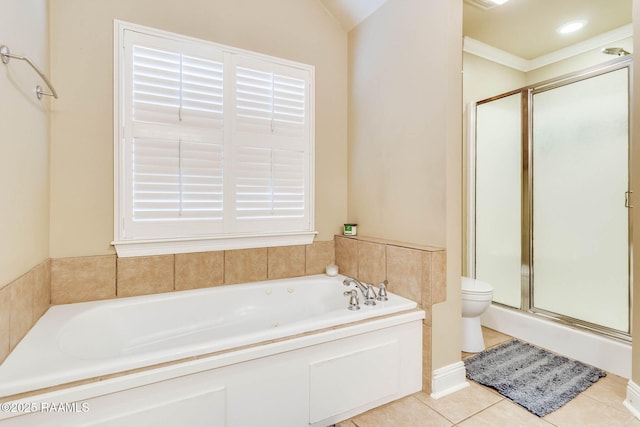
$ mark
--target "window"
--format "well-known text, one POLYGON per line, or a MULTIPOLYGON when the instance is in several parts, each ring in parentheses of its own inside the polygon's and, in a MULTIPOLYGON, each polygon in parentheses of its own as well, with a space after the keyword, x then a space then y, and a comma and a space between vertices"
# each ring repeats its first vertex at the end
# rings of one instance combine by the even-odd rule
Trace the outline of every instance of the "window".
POLYGON ((313 67, 130 24, 116 21, 115 88, 115 209, 114 242, 119 256, 158 254, 310 243, 314 237, 313 210, 313 67))

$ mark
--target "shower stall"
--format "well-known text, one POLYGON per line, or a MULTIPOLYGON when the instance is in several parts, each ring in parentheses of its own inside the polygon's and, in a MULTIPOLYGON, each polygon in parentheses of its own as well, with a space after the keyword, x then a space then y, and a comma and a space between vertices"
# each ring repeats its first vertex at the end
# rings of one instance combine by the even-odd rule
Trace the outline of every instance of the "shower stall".
POLYGON ((634 201, 629 187, 631 56, 625 56, 593 68, 490 98, 476 103, 470 117, 471 154, 469 196, 468 273, 494 286, 494 303, 623 340, 630 340, 631 271, 630 266, 630 209, 634 201))

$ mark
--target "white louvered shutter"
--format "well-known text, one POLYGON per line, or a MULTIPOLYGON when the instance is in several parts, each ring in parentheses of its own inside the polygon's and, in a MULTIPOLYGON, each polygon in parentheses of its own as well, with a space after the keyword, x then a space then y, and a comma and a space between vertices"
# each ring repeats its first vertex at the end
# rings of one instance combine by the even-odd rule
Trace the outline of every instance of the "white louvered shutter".
POLYGON ((130 178, 125 184, 131 192, 130 206, 131 218, 128 226, 134 235, 151 237, 167 236, 167 232, 180 236, 199 235, 222 231, 224 150, 223 125, 223 71, 222 52, 203 52, 180 43, 156 37, 134 34, 125 41, 126 56, 131 62, 130 89, 130 149, 130 178))
POLYGON ((313 67, 164 32, 147 31, 139 27, 123 31, 119 40, 119 73, 116 77, 117 98, 116 115, 116 222, 114 243, 119 254, 173 253, 206 250, 310 243, 313 238, 313 67))
POLYGON ((234 215, 237 230, 251 231, 269 224, 274 227, 294 226, 300 229, 308 228, 310 183, 309 104, 309 86, 310 76, 308 71, 251 58, 234 57, 233 66, 234 92, 233 125, 234 195, 234 215))

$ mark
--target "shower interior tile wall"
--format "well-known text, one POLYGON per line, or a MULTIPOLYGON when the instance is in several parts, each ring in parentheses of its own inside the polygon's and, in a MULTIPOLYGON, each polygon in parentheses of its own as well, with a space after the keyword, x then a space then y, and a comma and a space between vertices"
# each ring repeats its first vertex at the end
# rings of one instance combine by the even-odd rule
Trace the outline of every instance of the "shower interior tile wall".
POLYGON ((376 284, 387 278, 389 291, 416 301, 426 312, 423 328, 423 390, 429 392, 431 385, 431 306, 446 299, 446 285, 445 280, 446 258, 444 249, 358 236, 354 237, 336 236, 333 241, 315 242, 310 245, 126 258, 118 258, 114 255, 63 258, 46 260, 19 278, 0 289, 0 362, 4 359, 48 308, 52 304, 62 304, 181 290, 324 273, 326 265, 333 263, 339 264, 340 273, 376 284))

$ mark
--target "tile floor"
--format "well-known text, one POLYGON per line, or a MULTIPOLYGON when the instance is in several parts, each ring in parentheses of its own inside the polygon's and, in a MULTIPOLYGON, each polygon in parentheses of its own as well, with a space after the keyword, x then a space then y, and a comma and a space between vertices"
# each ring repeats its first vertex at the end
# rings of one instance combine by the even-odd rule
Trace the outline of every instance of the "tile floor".
MULTIPOLYGON (((531 426, 583 427, 588 426, 612 427, 616 426, 633 427, 640 427, 640 423, 622 404, 626 394, 627 379, 612 374, 608 374, 564 406, 541 419, 491 389, 470 381, 470 386, 462 390, 437 400, 431 398, 429 394, 420 392, 364 413, 337 425, 337 427, 371 427, 474 426, 500 427, 531 426)), ((512 338, 490 329, 483 329, 486 347, 491 348, 512 338)), ((462 353, 463 359, 472 354, 462 353)))

